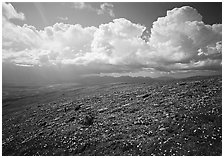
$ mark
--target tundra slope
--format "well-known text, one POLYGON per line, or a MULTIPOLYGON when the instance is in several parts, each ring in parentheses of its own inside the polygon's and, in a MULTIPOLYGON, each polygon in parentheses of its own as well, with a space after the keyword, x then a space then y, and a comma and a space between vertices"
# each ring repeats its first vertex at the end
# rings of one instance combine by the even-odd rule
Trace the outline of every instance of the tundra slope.
POLYGON ((44 103, 36 103, 27 105, 20 110, 4 115, 4 106, 3 109, 2 134, 2 151, 3 155, 127 155, 214 155, 222 155, 222 80, 221 76, 215 76, 213 77, 200 77, 182 80, 178 80, 166 82, 159 82, 151 84, 132 84, 122 83, 94 86, 66 91, 66 92, 57 92, 57 98, 53 101, 48 100, 44 103))

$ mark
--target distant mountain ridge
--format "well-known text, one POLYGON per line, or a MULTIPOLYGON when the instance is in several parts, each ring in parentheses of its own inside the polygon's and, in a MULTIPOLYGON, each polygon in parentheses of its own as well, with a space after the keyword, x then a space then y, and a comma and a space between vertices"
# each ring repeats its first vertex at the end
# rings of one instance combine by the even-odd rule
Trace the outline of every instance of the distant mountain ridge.
MULTIPOLYGON (((84 77, 72 80, 51 81, 35 82, 36 81, 25 82, 19 83, 21 82, 7 82, 3 81, 3 87, 6 86, 6 87, 13 86, 29 86, 27 87, 34 86, 46 86, 52 84, 57 84, 72 83, 76 83, 81 86, 84 85, 99 85, 103 84, 120 83, 148 83, 163 82, 177 80, 193 80, 203 78, 208 78, 213 76, 195 76, 183 78, 176 78, 168 76, 163 76, 155 78, 148 77, 144 77, 138 76, 139 77, 123 76, 118 77, 108 76, 86 76, 88 77, 84 77)), ((220 75, 215 75, 218 76, 222 76, 220 75)))
POLYGON ((118 77, 108 76, 89 76, 84 78, 83 78, 77 81, 78 83, 83 84, 89 84, 87 85, 92 84, 90 85, 95 84, 101 84, 118 83, 145 83, 152 82, 156 81, 156 80, 150 77, 139 77, 123 76, 118 77))
POLYGON ((176 78, 168 76, 163 76, 159 77, 153 79, 165 81, 172 80, 176 80, 176 78))

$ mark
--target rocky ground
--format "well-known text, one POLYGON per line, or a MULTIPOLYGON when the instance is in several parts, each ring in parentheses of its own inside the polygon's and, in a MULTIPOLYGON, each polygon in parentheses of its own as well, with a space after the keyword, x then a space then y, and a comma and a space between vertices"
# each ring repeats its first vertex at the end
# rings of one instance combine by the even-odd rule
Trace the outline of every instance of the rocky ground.
POLYGON ((3 106, 2 127, 2 154, 5 155, 118 155, 142 155, 222 155, 222 79, 220 75, 215 77, 199 78, 166 82, 159 82, 155 84, 130 84, 124 83, 94 86, 66 91, 57 96, 57 99, 40 103, 36 103, 26 105, 22 108, 6 114, 3 106))

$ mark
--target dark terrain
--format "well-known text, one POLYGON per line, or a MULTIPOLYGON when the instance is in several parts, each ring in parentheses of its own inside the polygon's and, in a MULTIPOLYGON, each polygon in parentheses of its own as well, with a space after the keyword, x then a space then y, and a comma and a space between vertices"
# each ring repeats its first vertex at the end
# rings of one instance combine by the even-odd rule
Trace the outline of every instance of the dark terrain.
POLYGON ((3 96, 2 119, 2 153, 4 156, 9 155, 115 155, 119 156, 139 155, 143 156, 148 155, 213 155, 222 155, 222 76, 214 76, 212 77, 196 77, 180 80, 161 81, 150 83, 120 83, 86 86, 66 86, 68 87, 36 91, 35 88, 27 91, 30 95, 20 96, 14 95, 11 99, 3 96))

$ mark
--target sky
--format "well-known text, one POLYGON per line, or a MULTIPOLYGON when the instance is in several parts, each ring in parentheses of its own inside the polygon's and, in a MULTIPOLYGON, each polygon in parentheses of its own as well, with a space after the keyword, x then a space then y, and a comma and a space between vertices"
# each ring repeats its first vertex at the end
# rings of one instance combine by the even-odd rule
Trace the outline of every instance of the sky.
POLYGON ((66 2, 62 3, 50 2, 41 3, 15 2, 13 3, 2 3, 2 74, 3 82, 35 82, 45 80, 51 81, 74 80, 81 77, 91 75, 108 75, 117 76, 124 75, 157 77, 161 76, 184 77, 199 75, 214 75, 221 74, 222 64, 222 4, 219 2, 210 3, 206 2, 191 3, 163 2, 158 3, 152 2, 117 2, 113 3, 107 2, 94 2, 90 3, 78 2, 66 2))

